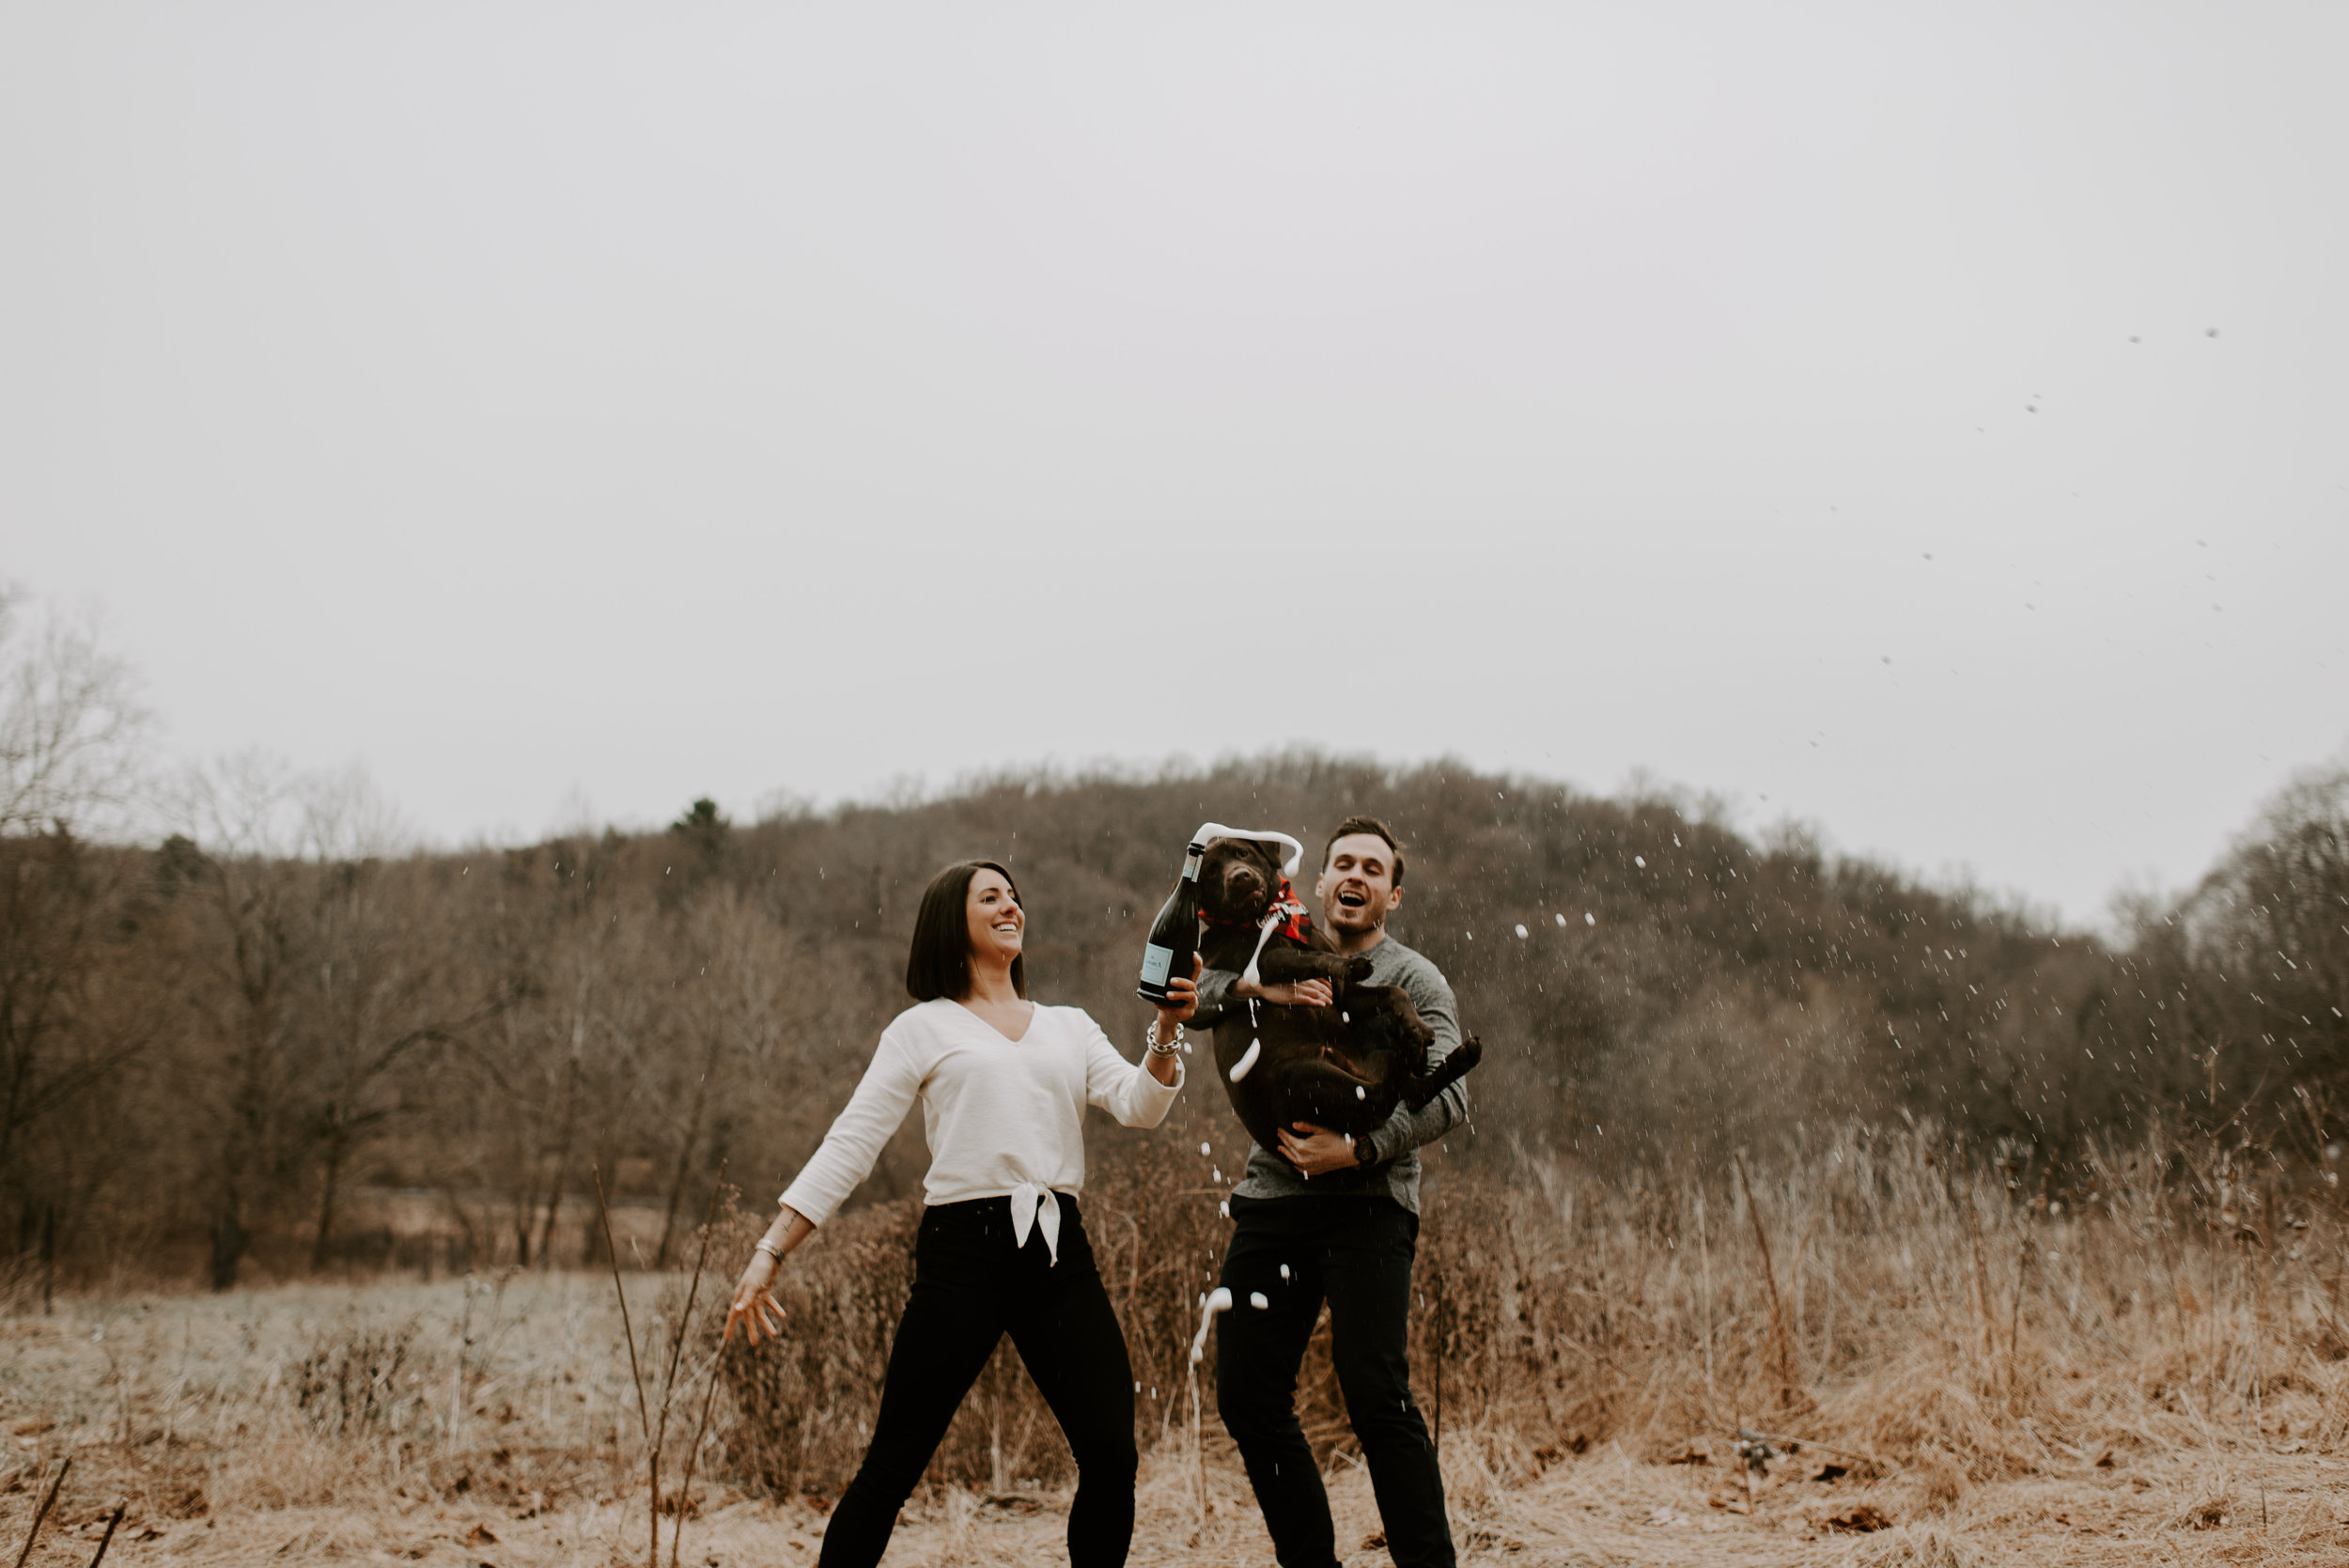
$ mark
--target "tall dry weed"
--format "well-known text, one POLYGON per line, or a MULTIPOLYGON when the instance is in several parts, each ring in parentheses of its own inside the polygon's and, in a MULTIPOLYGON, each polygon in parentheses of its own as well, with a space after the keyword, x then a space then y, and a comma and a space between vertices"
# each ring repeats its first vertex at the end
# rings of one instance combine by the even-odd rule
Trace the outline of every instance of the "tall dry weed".
MULTIPOLYGON (((1825 1447, 1932 1510, 1954 1504, 1972 1484, 2143 1451, 2337 1441, 2349 1435, 2349 1332, 2343 1332, 2342 1215, 2328 1188, 2247 1181, 2240 1154, 2191 1156, 2155 1143, 2097 1157, 2092 1189, 2074 1206, 2018 1190, 1998 1164, 1961 1165, 1929 1131, 1853 1126, 1735 1174, 1668 1172, 1608 1182, 1556 1164, 1533 1164, 1516 1184, 1441 1173, 1428 1181, 1415 1284, 1411 1367, 1421 1402, 1453 1455, 1466 1443, 1499 1486, 1522 1481, 1598 1441, 1656 1460, 1710 1448, 1720 1464, 1739 1429, 1825 1447)), ((861 1457, 910 1274, 916 1204, 844 1216, 784 1271, 786 1342, 772 1351, 729 1358, 727 1452, 739 1475, 780 1494, 836 1492, 861 1457)), ((1143 1384, 1136 1436, 1145 1450, 1176 1432, 1187 1347, 1229 1227, 1179 1157, 1110 1172, 1084 1198, 1084 1215, 1143 1384)), ((967 1402, 931 1469, 933 1479, 995 1490, 1066 1476, 1066 1448, 1006 1343, 967 1402)), ((1323 1455, 1354 1452, 1329 1358, 1326 1318, 1300 1374, 1299 1415, 1323 1455)), ((745 1255, 756 1216, 720 1244, 723 1255, 745 1255)))

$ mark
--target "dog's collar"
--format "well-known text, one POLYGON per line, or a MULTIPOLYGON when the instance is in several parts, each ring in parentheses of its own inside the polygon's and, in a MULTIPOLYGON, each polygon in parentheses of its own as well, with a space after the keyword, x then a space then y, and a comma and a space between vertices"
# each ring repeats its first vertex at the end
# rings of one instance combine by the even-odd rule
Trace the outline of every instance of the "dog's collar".
POLYGON ((1287 877, 1283 875, 1265 915, 1252 918, 1234 918, 1219 916, 1202 908, 1199 918, 1210 924, 1248 929, 1269 924, 1284 937, 1301 942, 1309 940, 1312 920, 1309 912, 1297 896, 1287 877))
POLYGON ((1264 949, 1276 930, 1302 945, 1310 943, 1311 916, 1296 897, 1285 875, 1279 891, 1261 922, 1257 940, 1242 977, 1251 984, 1260 983, 1259 959, 1264 949))

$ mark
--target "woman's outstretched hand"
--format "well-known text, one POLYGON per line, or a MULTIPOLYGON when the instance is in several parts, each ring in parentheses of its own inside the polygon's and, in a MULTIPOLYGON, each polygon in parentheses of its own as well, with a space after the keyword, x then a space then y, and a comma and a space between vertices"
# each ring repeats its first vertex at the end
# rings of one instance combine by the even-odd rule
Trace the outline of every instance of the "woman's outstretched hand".
POLYGON ((762 1328, 768 1338, 780 1339, 785 1313, 771 1288, 780 1265, 766 1251, 757 1251, 742 1273, 727 1315, 723 1338, 731 1340, 739 1324, 743 1330, 748 1343, 754 1346, 760 1343, 762 1328))
POLYGON ((764 1239, 772 1251, 764 1247, 756 1250, 741 1274, 727 1314, 723 1339, 730 1341, 739 1324, 753 1347, 759 1343, 762 1332, 770 1339, 781 1339, 786 1313, 771 1289, 781 1265, 780 1254, 787 1254, 815 1231, 815 1225, 786 1205, 783 1208, 764 1239))

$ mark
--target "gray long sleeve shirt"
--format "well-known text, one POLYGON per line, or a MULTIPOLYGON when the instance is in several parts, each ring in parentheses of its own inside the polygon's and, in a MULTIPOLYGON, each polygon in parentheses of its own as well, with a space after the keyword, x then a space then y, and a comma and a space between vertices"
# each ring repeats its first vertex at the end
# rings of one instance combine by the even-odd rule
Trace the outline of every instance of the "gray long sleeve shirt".
MULTIPOLYGON (((1417 1113, 1401 1105, 1373 1137, 1377 1163, 1307 1179, 1277 1155, 1252 1143, 1246 1172, 1234 1195, 1250 1198, 1387 1195, 1415 1214, 1419 1211, 1420 1146, 1434 1141, 1468 1118, 1465 1081, 1452 1083, 1417 1113)), ((1373 965, 1367 984, 1402 986, 1435 1036, 1429 1050, 1431 1064, 1451 1053, 1461 1041, 1454 995, 1439 969, 1423 955, 1389 936, 1366 952, 1373 965)), ((1200 1004, 1194 1021, 1203 1027, 1215 1025, 1229 1008, 1246 1009, 1247 999, 1231 995, 1237 974, 1210 969, 1200 976, 1200 1004)))

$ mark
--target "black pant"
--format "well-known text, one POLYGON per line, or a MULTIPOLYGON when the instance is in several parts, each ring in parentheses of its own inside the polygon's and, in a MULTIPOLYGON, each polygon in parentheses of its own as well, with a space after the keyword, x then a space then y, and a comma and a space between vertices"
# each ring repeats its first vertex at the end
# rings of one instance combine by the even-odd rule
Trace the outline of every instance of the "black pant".
POLYGON ((1338 1561, 1327 1495, 1293 1407, 1298 1373, 1325 1296, 1330 1308, 1333 1360, 1349 1419, 1366 1457, 1391 1554, 1399 1568, 1449 1568, 1455 1561, 1436 1451, 1409 1391, 1407 1346, 1418 1218, 1388 1197, 1233 1198, 1235 1234, 1221 1274, 1235 1301, 1218 1324, 1217 1397, 1223 1421, 1239 1449, 1283 1568, 1334 1568, 1338 1561), (1268 1303, 1262 1311, 1251 1304, 1256 1294, 1268 1303))
POLYGON ((1070 1444, 1080 1476, 1066 1535, 1073 1568, 1116 1568, 1125 1561, 1133 1528, 1137 1452, 1134 1439, 1132 1374, 1123 1336, 1099 1277, 1074 1198, 1063 1195, 1058 1265, 1052 1266, 1039 1225, 1016 1250, 1007 1198, 929 1206, 919 1227, 912 1290, 894 1343, 872 1441, 858 1473, 834 1511, 821 1544, 820 1568, 869 1568, 880 1560, 897 1515, 942 1438, 959 1405, 1006 1330, 1070 1444))

